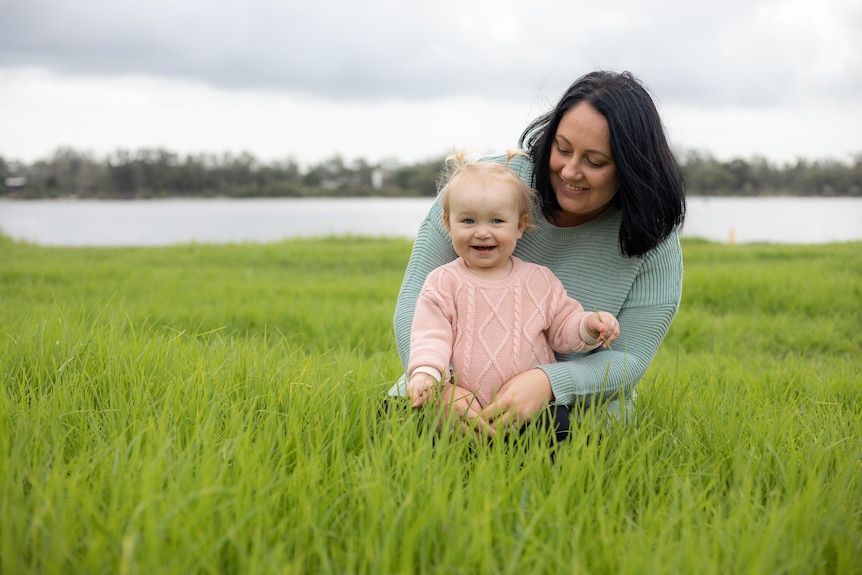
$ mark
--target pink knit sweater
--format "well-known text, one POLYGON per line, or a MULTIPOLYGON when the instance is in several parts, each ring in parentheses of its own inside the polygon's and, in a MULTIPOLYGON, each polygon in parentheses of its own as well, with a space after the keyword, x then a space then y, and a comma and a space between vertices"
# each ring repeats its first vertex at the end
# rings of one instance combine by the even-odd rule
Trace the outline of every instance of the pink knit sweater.
POLYGON ((586 331, 584 321, 591 312, 585 311, 579 302, 569 297, 561 283, 548 268, 527 262, 513 256, 513 268, 508 277, 498 281, 482 280, 471 273, 461 257, 430 272, 419 296, 413 320, 410 347, 410 360, 407 373, 411 375, 418 369, 440 379, 452 368, 456 384, 473 392, 482 406, 489 404, 502 384, 514 376, 534 367, 555 361, 553 352, 566 353, 595 349, 599 345, 586 331))

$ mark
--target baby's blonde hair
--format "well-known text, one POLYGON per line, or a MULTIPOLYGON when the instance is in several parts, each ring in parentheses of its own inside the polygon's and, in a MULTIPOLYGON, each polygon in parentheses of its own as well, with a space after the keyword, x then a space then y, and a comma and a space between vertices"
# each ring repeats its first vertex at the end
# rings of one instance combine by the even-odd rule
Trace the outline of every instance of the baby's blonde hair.
POLYGON ((509 165, 514 158, 528 155, 521 150, 506 151, 506 160, 504 164, 492 161, 468 161, 466 151, 455 152, 444 159, 444 168, 438 179, 438 200, 442 206, 444 219, 448 218, 450 211, 450 194, 460 186, 468 184, 474 178, 495 178, 500 181, 511 185, 515 191, 520 217, 526 217, 526 225, 528 229, 533 227, 532 217, 533 207, 537 200, 538 196, 537 192, 522 180, 509 165))

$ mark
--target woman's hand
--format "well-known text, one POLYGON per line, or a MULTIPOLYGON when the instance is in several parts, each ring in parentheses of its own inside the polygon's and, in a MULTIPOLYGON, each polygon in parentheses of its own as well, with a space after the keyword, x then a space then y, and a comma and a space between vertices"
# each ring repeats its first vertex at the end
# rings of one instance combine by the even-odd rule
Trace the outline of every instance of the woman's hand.
POLYGON ((554 398, 553 392, 547 375, 542 369, 532 369, 515 376, 503 385, 492 403, 488 404, 477 414, 481 421, 486 422, 495 433, 505 433, 518 429, 547 407, 554 398))

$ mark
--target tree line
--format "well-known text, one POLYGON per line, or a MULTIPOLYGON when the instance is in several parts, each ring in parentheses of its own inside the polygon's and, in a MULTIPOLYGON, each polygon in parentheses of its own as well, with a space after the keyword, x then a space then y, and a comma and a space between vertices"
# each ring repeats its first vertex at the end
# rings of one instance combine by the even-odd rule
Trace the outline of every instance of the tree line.
MULTIPOLYGON (((119 150, 102 159, 68 148, 59 148, 51 158, 28 164, 0 159, 0 194, 22 198, 53 198, 66 197, 120 199, 168 197, 288 197, 433 196, 437 190, 437 179, 443 164, 443 157, 408 165, 392 161, 369 163, 362 159, 347 161, 338 155, 304 167, 293 159, 264 163, 247 153, 180 155, 163 149, 119 150)), ((679 157, 688 192, 692 196, 746 196, 769 195, 809 196, 862 196, 862 152, 849 161, 827 160, 801 160, 779 166, 760 157, 719 161, 707 153, 686 150, 679 157)))

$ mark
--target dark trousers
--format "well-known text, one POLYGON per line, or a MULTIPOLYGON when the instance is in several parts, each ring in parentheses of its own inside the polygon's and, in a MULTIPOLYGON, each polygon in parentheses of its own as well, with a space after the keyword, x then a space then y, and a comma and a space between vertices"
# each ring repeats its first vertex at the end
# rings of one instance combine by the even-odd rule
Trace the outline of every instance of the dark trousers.
POLYGON ((571 411, 569 407, 564 405, 552 405, 538 415, 531 423, 531 425, 540 425, 550 432, 553 431, 556 441, 564 441, 569 439, 571 431, 571 411))

